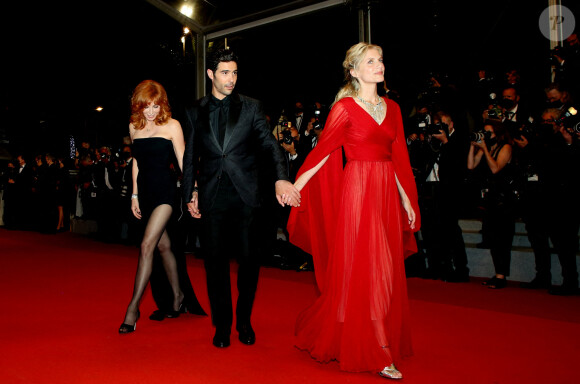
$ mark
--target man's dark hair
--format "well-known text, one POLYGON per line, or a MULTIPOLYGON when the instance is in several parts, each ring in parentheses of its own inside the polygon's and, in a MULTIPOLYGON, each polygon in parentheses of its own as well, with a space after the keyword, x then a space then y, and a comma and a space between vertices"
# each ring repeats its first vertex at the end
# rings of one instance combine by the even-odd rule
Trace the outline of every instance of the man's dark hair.
POLYGON ((207 68, 215 72, 220 62, 238 62, 238 58, 236 54, 232 50, 228 49, 218 49, 209 56, 207 62, 207 68))

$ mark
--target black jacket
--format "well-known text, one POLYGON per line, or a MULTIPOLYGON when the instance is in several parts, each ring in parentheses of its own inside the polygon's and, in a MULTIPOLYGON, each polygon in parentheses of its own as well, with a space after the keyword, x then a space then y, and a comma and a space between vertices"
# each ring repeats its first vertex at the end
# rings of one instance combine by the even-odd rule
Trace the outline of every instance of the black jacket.
POLYGON ((212 207, 224 171, 228 175, 244 203, 252 207, 258 207, 261 201, 258 178, 260 166, 271 167, 275 173, 277 180, 289 180, 283 152, 275 138, 272 134, 262 110, 261 103, 248 97, 234 93, 231 98, 223 148, 219 144, 218 139, 210 126, 208 105, 211 96, 206 96, 198 101, 197 105, 185 111, 185 136, 186 146, 183 163, 183 190, 185 201, 190 201, 196 180, 199 190, 199 208, 202 213, 212 207), (260 164, 261 160, 270 164, 260 164), (265 161, 262 153, 267 155, 265 161))

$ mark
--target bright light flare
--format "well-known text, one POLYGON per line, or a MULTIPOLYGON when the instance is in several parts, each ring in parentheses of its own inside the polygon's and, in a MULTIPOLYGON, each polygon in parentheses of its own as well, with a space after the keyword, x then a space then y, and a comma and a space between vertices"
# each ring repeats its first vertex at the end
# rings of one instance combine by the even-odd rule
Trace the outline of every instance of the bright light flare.
POLYGON ((192 17, 193 13, 193 6, 186 3, 187 4, 183 4, 180 9, 180 13, 190 18, 192 17))

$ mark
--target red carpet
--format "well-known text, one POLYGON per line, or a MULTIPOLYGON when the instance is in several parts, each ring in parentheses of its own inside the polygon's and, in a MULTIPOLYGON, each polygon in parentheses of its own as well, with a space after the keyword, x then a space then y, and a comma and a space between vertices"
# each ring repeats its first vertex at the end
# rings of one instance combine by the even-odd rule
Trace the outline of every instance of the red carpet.
MULTIPOLYGON (((374 383, 387 382, 375 374, 342 373, 334 363, 324 365, 315 362, 306 354, 293 347, 293 328, 297 313, 315 298, 313 273, 262 269, 253 320, 258 339, 254 346, 241 345, 233 332, 231 347, 221 350, 212 346, 213 329, 209 318, 187 315, 157 323, 147 318, 155 308, 150 292, 146 292, 141 307, 142 316, 135 333, 121 337, 117 332, 130 298, 137 261, 137 248, 102 243, 69 233, 49 235, 0 229, 0 383, 100 383, 374 383)), ((402 383, 579 383, 577 368, 580 351, 580 297, 553 297, 542 291, 528 291, 518 288, 515 283, 503 290, 492 291, 481 286, 480 280, 465 284, 451 284, 414 278, 408 280, 413 322, 415 356, 398 364, 405 377, 402 383)), ((200 260, 190 257, 188 262, 191 279, 203 307, 209 311, 203 266, 200 260)))

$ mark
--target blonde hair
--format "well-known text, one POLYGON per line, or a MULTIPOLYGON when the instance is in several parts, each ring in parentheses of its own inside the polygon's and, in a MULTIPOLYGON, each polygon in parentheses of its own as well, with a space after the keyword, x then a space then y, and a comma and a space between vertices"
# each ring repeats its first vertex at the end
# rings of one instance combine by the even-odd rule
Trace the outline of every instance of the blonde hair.
POLYGON ((364 58, 368 50, 372 49, 376 49, 382 57, 383 52, 380 46, 363 42, 361 42, 350 47, 346 54, 345 60, 342 63, 345 75, 345 84, 338 92, 332 105, 333 105, 344 97, 354 96, 358 93, 360 86, 358 79, 353 77, 350 72, 353 69, 357 69, 364 58))

